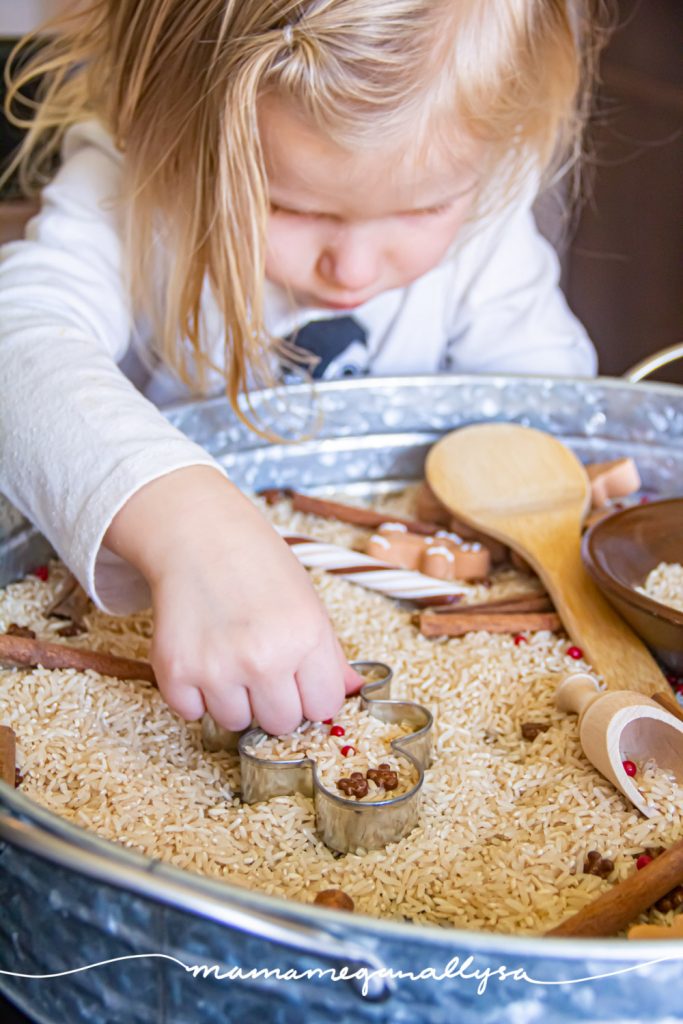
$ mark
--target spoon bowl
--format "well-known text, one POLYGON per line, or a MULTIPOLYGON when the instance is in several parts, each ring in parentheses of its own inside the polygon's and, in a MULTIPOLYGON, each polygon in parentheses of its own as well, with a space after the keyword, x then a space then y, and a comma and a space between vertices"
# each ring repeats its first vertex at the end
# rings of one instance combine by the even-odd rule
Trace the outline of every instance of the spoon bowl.
POLYGON ((547 433, 513 424, 493 423, 467 427, 448 434, 432 447, 426 461, 427 482, 440 500, 460 519, 506 544, 521 555, 541 578, 567 631, 610 689, 631 689, 651 696, 667 687, 663 675, 647 649, 605 599, 584 568, 581 557, 581 527, 590 499, 589 479, 581 463, 567 447, 547 433))

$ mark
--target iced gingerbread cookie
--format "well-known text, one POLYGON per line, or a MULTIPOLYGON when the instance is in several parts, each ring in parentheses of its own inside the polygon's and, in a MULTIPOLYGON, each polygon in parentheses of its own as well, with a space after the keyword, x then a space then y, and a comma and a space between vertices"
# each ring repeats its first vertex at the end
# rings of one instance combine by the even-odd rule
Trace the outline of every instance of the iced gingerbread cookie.
POLYGON ((642 483, 633 458, 627 457, 609 461, 589 464, 585 467, 590 481, 591 489, 591 500, 594 508, 603 508, 612 499, 627 496, 639 490, 642 483))
POLYGON ((385 523, 368 540, 366 550, 369 555, 402 568, 420 571, 426 575, 445 580, 471 580, 487 578, 491 569, 491 555, 487 548, 479 541, 466 541, 456 534, 441 530, 431 537, 411 533, 403 523, 385 523))

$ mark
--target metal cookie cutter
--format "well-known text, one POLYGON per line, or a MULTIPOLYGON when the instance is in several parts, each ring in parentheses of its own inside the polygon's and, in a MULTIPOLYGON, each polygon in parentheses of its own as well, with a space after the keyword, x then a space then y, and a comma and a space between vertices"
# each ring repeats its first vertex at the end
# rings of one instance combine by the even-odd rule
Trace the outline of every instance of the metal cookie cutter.
MULTIPOLYGON (((362 708, 381 721, 394 724, 408 722, 414 726, 414 731, 390 742, 390 747, 397 756, 410 762, 417 772, 417 781, 410 790, 395 797, 369 802, 346 797, 325 787, 318 775, 315 761, 307 757, 273 760, 255 756, 245 749, 266 735, 260 728, 251 729, 240 736, 237 746, 240 757, 243 801, 251 804, 279 796, 299 793, 314 798, 317 831, 324 843, 333 850, 344 853, 360 848, 378 849, 405 836, 418 822, 425 767, 429 766, 431 758, 433 716, 427 709, 413 702, 389 699, 393 672, 386 664, 372 661, 352 662, 352 667, 361 674, 380 672, 382 677, 363 686, 359 693, 362 708)), ((218 739, 210 739, 204 727, 205 745, 217 749, 218 739)), ((225 738, 235 735, 223 733, 225 738)))

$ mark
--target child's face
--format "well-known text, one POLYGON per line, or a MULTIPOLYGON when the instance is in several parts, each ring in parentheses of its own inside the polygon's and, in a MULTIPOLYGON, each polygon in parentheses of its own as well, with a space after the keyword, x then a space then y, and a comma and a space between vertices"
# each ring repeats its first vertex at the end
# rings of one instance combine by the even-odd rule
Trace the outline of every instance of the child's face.
POLYGON ((433 152, 419 158, 410 151, 412 140, 407 137, 405 146, 348 152, 306 125, 291 107, 274 98, 264 99, 260 111, 261 134, 269 182, 271 210, 269 221, 266 272, 268 279, 289 289, 300 305, 349 310, 388 290, 405 286, 435 267, 446 253, 471 208, 477 183, 474 146, 459 168, 436 145, 433 152))

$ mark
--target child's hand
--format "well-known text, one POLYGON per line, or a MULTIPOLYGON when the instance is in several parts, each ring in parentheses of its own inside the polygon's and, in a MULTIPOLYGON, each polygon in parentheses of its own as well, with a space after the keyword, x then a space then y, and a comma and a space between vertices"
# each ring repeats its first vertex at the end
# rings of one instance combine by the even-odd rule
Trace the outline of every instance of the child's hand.
POLYGON ((357 689, 364 681, 347 664, 326 613, 304 571, 285 544, 253 504, 215 470, 199 466, 177 471, 149 484, 134 495, 115 518, 105 538, 106 545, 136 566, 147 579, 152 591, 155 627, 151 658, 162 694, 172 708, 188 719, 198 718, 206 709, 222 727, 236 731, 247 727, 254 716, 262 728, 276 734, 292 731, 303 718, 320 721, 337 713, 346 693, 357 689))

